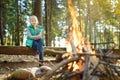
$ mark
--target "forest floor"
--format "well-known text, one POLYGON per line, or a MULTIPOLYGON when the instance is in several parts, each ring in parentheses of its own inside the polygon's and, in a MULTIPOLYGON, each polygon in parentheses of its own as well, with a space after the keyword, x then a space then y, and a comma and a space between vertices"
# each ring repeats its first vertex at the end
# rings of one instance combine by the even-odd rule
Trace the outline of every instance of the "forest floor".
MULTIPOLYGON (((0 55, 0 80, 4 80, 5 77, 8 76, 9 73, 21 68, 29 68, 38 67, 39 69, 39 63, 41 62, 35 61, 34 56, 26 55, 0 55)), ((45 56, 45 63, 44 61, 43 65, 51 67, 51 68, 56 66, 57 63, 53 61, 53 62, 49 60, 56 60, 56 57, 49 56, 45 56)), ((115 80, 120 80, 120 79, 120 75, 119 77, 118 75, 117 78, 119 78, 119 79, 117 79, 115 80)), ((111 80, 109 79, 101 79, 104 80, 111 80)), ((119 67, 120 65, 120 59, 119 61, 119 67)))
MULTIPOLYGON (((0 80, 2 80, 11 72, 16 70, 17 69, 22 68, 26 68, 39 67, 39 62, 36 62, 34 58, 34 56, 29 56, 31 55, 27 56, 29 55, 0 55, 0 80)), ((55 58, 50 56, 45 56, 45 60, 49 60, 47 61, 51 60, 55 60, 55 58)), ((53 64, 49 62, 44 62, 45 63, 43 65, 51 67, 55 64, 53 64)))

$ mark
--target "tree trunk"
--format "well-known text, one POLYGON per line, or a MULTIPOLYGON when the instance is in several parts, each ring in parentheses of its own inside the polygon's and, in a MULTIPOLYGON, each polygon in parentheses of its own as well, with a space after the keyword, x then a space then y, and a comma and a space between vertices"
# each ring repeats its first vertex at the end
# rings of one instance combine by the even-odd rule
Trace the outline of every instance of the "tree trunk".
POLYGON ((36 15, 39 21, 39 24, 42 25, 42 9, 41 4, 42 6, 42 0, 34 0, 34 3, 33 14, 36 15))
POLYGON ((18 0, 15 0, 16 8, 16 22, 15 35, 16 33, 15 41, 15 45, 20 45, 20 40, 19 29, 20 25, 19 27, 19 13, 18 4, 18 0))
POLYGON ((0 2, 0 35, 1 43, 0 44, 3 45, 4 45, 3 38, 3 30, 2 17, 2 11, 3 9, 2 6, 3 8, 2 4, 2 0, 0 2))
POLYGON ((89 40, 91 43, 92 38, 91 40, 92 36, 91 37, 92 33, 91 24, 91 19, 90 14, 91 16, 90 11, 90 0, 87 0, 87 15, 88 19, 87 22, 88 26, 87 24, 89 31, 88 35, 89 33, 89 40))
POLYGON ((51 46, 51 34, 52 36, 51 31, 51 14, 52 10, 51 12, 51 7, 52 3, 51 5, 52 2, 49 0, 45 0, 45 25, 46 23, 45 28, 46 32, 45 36, 46 42, 46 46, 51 46))
MULTIPOLYGON (((31 48, 23 46, 0 46, 0 54, 13 55, 35 55, 36 51, 34 48, 31 48)), ((50 47, 45 47, 44 52, 45 54, 53 56, 65 54, 66 52, 66 48, 62 48, 50 47)))

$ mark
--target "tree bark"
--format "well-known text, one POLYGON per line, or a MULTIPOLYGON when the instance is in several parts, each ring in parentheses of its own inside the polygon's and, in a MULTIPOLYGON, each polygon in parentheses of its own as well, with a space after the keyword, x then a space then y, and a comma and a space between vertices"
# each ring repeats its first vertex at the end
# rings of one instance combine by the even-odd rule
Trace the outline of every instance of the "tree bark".
POLYGON ((34 3, 33 14, 36 15, 39 21, 39 24, 42 25, 42 9, 41 4, 42 6, 42 0, 34 0, 34 3))
POLYGON ((3 45, 4 45, 3 38, 3 30, 2 17, 2 12, 3 8, 2 1, 4 0, 1 0, 0 3, 0 35, 1 43, 0 44, 3 45))
POLYGON ((20 45, 20 40, 19 29, 20 25, 19 27, 19 11, 18 4, 18 0, 15 0, 16 8, 16 22, 15 35, 16 33, 15 41, 15 45, 20 45))
MULTIPOLYGON (((36 51, 34 48, 31 48, 23 46, 0 46, 0 54, 13 55, 35 55, 36 51)), ((51 47, 47 48, 47 46, 44 50, 44 53, 48 55, 56 56, 57 55, 61 55, 65 53, 66 53, 66 49, 64 48, 57 48, 51 47)))
POLYGON ((52 36, 51 31, 52 33, 51 28, 51 21, 52 9, 51 11, 52 6, 52 2, 49 0, 45 0, 45 25, 46 23, 45 27, 46 33, 45 34, 46 46, 51 46, 51 39, 52 41, 51 34, 52 36))

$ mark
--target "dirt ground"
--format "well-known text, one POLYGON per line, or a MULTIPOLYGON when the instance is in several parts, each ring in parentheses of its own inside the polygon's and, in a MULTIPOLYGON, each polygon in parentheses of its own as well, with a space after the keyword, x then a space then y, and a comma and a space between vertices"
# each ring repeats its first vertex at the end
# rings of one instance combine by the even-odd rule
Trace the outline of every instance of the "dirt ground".
MULTIPOLYGON (((22 68, 26 68, 39 67, 39 63, 41 62, 37 62, 34 58, 34 56, 21 55, 15 56, 17 55, 0 55, 0 80, 4 80, 5 77, 11 72, 16 70, 17 69, 22 68)), ((53 60, 55 60, 55 58, 50 56, 45 56, 45 60, 48 60, 46 62, 42 62, 44 63, 42 64, 50 67, 54 66, 54 63, 48 61, 53 60)))
MULTIPOLYGON (((9 73, 21 68, 26 68, 39 67, 39 63, 41 62, 35 61, 34 56, 30 56, 29 54, 29 56, 25 55, 18 55, 20 56, 12 55, 0 55, 0 80, 4 80, 4 79, 9 73)), ((55 62, 49 61, 51 60, 55 60, 55 57, 47 56, 45 56, 45 62, 43 62, 43 65, 51 67, 51 68, 56 66, 57 63, 55 62)), ((119 66, 120 66, 120 61, 119 59, 118 64, 115 64, 119 66)), ((118 79, 116 80, 120 80, 120 78, 119 78, 120 76, 118 76, 119 79, 118 79)), ((109 80, 107 79, 101 79, 104 80, 109 80)))

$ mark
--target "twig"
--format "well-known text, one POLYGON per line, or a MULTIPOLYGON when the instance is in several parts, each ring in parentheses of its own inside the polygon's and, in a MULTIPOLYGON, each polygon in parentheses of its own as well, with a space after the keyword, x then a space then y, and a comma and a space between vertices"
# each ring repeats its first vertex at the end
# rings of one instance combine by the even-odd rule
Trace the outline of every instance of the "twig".
POLYGON ((120 56, 108 56, 100 54, 92 54, 84 52, 82 53, 78 53, 79 56, 87 56, 85 55, 94 56, 101 57, 113 59, 120 59, 120 56))
POLYGON ((110 52, 114 50, 113 49, 117 46, 115 44, 111 49, 106 52, 105 55, 109 55, 110 52))

